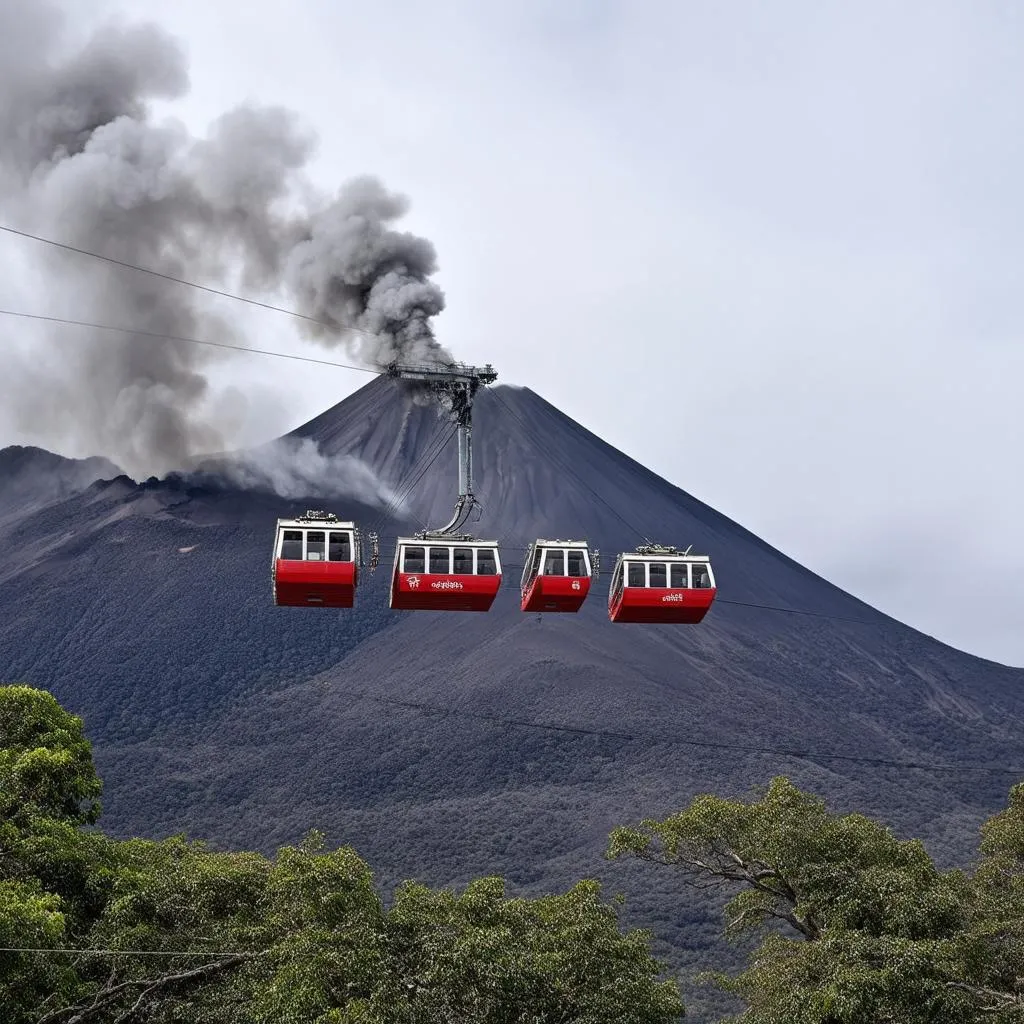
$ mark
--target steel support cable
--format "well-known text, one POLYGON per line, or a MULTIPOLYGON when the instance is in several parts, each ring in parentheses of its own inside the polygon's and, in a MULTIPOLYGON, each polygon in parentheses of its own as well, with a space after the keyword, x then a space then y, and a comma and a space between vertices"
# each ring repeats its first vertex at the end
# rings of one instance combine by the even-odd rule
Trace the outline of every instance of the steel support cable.
MULTIPOLYGON (((870 620, 786 607, 739 601, 716 597, 716 602, 738 606, 819 617, 870 625, 881 625, 870 620)), ((565 468, 613 513, 632 530, 649 543, 650 539, 641 530, 622 515, 588 483, 571 464, 561 459, 551 451, 545 449, 545 456, 565 468)), ((516 414, 498 393, 493 391, 495 397, 524 430, 531 431, 534 441, 540 441, 536 433, 532 431, 532 427, 516 414)))
MULTIPOLYGON (((402 501, 406 500, 447 447, 458 428, 452 427, 444 436, 429 459, 416 475, 410 480, 402 497, 402 501)), ((428 527, 423 520, 417 516, 415 517, 425 531, 428 527)))
MULTIPOLYGON (((137 329, 98 324, 94 322, 0 309, 0 315, 138 336, 288 359, 302 362, 348 369, 380 375, 382 371, 346 363, 306 356, 137 329)), ((259 307, 317 323, 323 326, 334 326, 301 313, 122 261, 0 224, 0 231, 26 238, 179 284, 259 307)), ((547 457, 572 474, 587 490, 632 531, 650 544, 650 538, 619 512, 582 477, 574 467, 551 451, 547 451, 547 457)), ((806 610, 716 598, 722 604, 818 617, 863 624, 879 625, 868 620, 806 610)), ((531 425, 525 422, 495 390, 493 395, 527 434, 543 448, 543 442, 531 425)), ((390 502, 376 522, 381 524, 411 491, 411 486, 403 496, 390 502)), ((343 329, 376 338, 380 336, 361 329, 347 327, 343 329)), ((454 429, 445 440, 441 450, 452 439, 454 429)), ((511 527, 500 537, 501 542, 511 531, 511 527)), ((422 477, 422 472, 411 485, 415 486, 422 477)), ((440 449, 427 467, 440 455, 440 449)))
MULTIPOLYGON (((120 260, 5 225, 0 224, 0 231, 170 282, 333 329, 338 326, 300 312, 120 260)), ((97 324, 87 321, 0 309, 0 315, 58 324, 257 354, 380 375, 380 370, 324 359, 136 329, 97 324)), ((795 757, 830 757, 900 767, 910 767, 935 770, 987 770, 1024 773, 1024 769, 975 768, 965 765, 939 766, 914 764, 842 755, 799 753, 771 748, 758 748, 719 744, 699 744, 690 740, 690 745, 716 746, 725 749, 773 752, 795 757)), ((716 598, 722 604, 871 625, 881 625, 867 620, 799 609, 716 598)), ((582 477, 574 467, 551 451, 547 451, 547 457, 572 474, 587 490, 632 531, 650 544, 648 536, 619 512, 582 477)), ((524 431, 544 448, 543 439, 494 391, 495 397, 524 431)), ((422 470, 395 505, 400 504, 445 448, 455 432, 453 428, 422 470)), ((375 338, 381 336, 356 327, 345 327, 340 330, 375 338)), ((378 520, 381 524, 389 514, 387 508, 378 520)))
MULTIPOLYGON (((444 442, 438 449, 428 463, 420 472, 412 482, 409 489, 409 496, 426 474, 433 466, 442 453, 447 449, 448 445, 456 434, 458 429, 457 425, 453 425, 445 437, 444 442)), ((428 523, 417 516, 417 520, 424 531, 428 531, 429 527, 428 523)))
MULTIPOLYGON (((186 279, 107 256, 97 252, 74 246, 9 226, 0 224, 0 231, 104 262, 121 268, 149 275, 173 283, 218 296, 279 313, 333 330, 339 330, 338 325, 293 310, 186 279)), ((356 327, 345 327, 340 329, 378 339, 380 335, 356 327)))
POLYGON ((411 489, 413 475, 438 447, 443 447, 444 442, 441 431, 437 431, 431 437, 421 453, 396 481, 394 495, 381 511, 372 526, 375 530, 379 528, 387 518, 391 517, 407 497, 411 489))
POLYGON ((302 362, 353 370, 380 375, 381 371, 365 367, 325 359, 251 347, 133 328, 129 328, 106 325, 83 320, 58 317, 5 309, 0 309, 0 315, 67 326, 73 326, 113 333, 119 333, 158 340, 172 341, 245 353, 272 356, 302 362))
MULTIPOLYGON (((868 619, 856 618, 809 610, 727 599, 716 596, 714 604, 723 604, 757 610, 805 616, 862 625, 880 629, 884 624, 868 619)), ((502 588, 521 590, 520 580, 509 575, 505 570, 518 570, 521 574, 526 562, 519 563, 507 561, 502 557, 502 588)), ((529 551, 529 546, 513 546, 510 550, 529 551)), ((381 557, 384 558, 388 549, 381 547, 381 557)), ((456 543, 438 539, 433 543, 456 543)), ((506 551, 510 546, 504 546, 506 551)), ((596 588, 591 592, 596 594, 596 588)))
POLYGON ((405 482, 374 522, 373 531, 379 530, 386 520, 394 514, 400 506, 411 494, 415 487, 449 444, 457 429, 457 425, 452 424, 447 432, 439 431, 403 477, 405 482), (416 468, 425 463, 418 473, 416 468))

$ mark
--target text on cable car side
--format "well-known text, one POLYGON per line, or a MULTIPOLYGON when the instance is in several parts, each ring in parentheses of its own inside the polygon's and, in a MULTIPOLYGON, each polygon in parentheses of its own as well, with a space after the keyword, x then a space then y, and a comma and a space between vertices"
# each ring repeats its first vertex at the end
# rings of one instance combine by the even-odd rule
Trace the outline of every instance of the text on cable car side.
MULTIPOLYGON (((458 429, 459 491, 452 519, 443 527, 396 539, 389 607, 396 610, 485 612, 490 609, 503 581, 498 542, 458 532, 474 513, 483 511, 473 492, 472 435, 472 403, 479 388, 496 380, 494 368, 459 364, 424 366, 392 364, 385 372, 392 377, 416 381, 442 399, 458 429)), ((362 568, 366 567, 363 539, 357 524, 325 511, 310 510, 300 517, 277 520, 271 572, 274 600, 278 606, 354 608, 362 568)), ((709 557, 650 542, 617 556, 608 593, 608 618, 615 623, 701 623, 718 592, 709 557)), ((583 606, 600 571, 600 554, 585 540, 536 539, 528 546, 521 581, 521 611, 529 613, 576 613, 583 606)), ((379 537, 373 530, 367 534, 371 573, 379 563, 379 537)))

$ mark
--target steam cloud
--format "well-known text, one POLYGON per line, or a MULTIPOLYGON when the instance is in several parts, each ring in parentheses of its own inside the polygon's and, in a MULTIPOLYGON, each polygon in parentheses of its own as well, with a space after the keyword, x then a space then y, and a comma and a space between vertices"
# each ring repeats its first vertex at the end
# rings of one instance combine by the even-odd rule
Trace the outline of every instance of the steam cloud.
MULTIPOLYGON (((316 140, 287 109, 244 106, 223 114, 200 139, 172 118, 156 122, 148 106, 154 101, 180 98, 190 88, 185 59, 177 42, 156 26, 110 24, 76 49, 65 48, 62 15, 43 0, 0 0, 0 209, 8 224, 119 260, 206 284, 282 295, 309 320, 299 321, 308 336, 372 367, 397 359, 416 362, 452 361, 452 356, 435 340, 430 319, 444 308, 444 294, 430 278, 438 267, 432 243, 391 227, 407 212, 407 201, 369 176, 352 179, 333 196, 319 194, 302 175, 316 140)), ((137 476, 174 470, 197 452, 224 449, 232 403, 215 402, 204 372, 215 355, 197 345, 92 331, 86 339, 67 337, 0 379, 0 399, 36 436, 74 435, 137 476)), ((169 335, 243 343, 228 320, 206 309, 202 292, 54 249, 45 254, 45 285, 77 319, 169 335)))
POLYGON ((345 454, 332 456, 323 454, 312 438, 280 438, 242 453, 200 461, 193 472, 199 476, 206 474, 244 490, 265 490, 290 499, 317 497, 334 498, 341 494, 380 507, 392 507, 398 512, 405 511, 405 503, 394 490, 379 481, 371 467, 356 456, 345 454))

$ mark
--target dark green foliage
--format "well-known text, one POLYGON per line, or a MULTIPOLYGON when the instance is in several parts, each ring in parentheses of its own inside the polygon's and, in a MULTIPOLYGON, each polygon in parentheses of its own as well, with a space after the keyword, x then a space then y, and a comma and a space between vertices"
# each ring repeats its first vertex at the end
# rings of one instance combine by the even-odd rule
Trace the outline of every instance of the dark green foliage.
MULTIPOLYGON (((0 878, 0 946, 4 949, 48 949, 60 946, 65 938, 65 922, 60 910, 61 901, 55 894, 45 892, 37 881, 24 882, 8 878, 0 878)), ((13 1024, 31 1020, 30 1009, 41 1005, 51 995, 67 989, 73 980, 72 973, 61 957, 49 954, 0 952, 0 1018, 13 1024)))
MULTIPOLYGON (((529 899, 509 897, 502 877, 478 878, 459 891, 406 882, 385 907, 368 866, 350 846, 331 850, 318 833, 275 854, 225 853, 183 838, 114 840, 95 830, 100 785, 81 723, 45 693, 25 687, 0 688, 0 946, 15 952, 0 952, 0 1019, 7 1024, 61 1024, 144 1020, 157 1024, 426 1024, 464 1022, 484 1024, 668 1024, 683 1017, 677 983, 663 978, 646 932, 622 930, 616 908, 603 902, 598 882, 581 881, 562 893, 529 899)), ((756 943, 745 970, 708 975, 745 1006, 732 1020, 746 1024, 1024 1024, 1024 783, 1012 788, 1007 808, 984 823, 978 862, 968 871, 938 869, 918 840, 898 840, 887 828, 861 814, 834 815, 821 800, 779 777, 754 801, 699 795, 683 811, 613 832, 607 855, 669 867, 724 907, 728 935, 756 943)))
POLYGON ((367 865, 351 848, 328 850, 319 834, 270 858, 256 853, 221 853, 182 838, 117 841, 87 827, 98 814, 99 783, 80 724, 47 694, 24 687, 0 688, 0 759, 4 817, 0 829, 0 946, 23 952, 0 953, 0 1019, 6 1024, 50 1024, 144 1020, 165 1024, 275 1024, 293 1021, 308 1024, 432 1024, 445 1021, 527 1024, 572 1020, 584 1024, 669 1024, 683 1013, 675 982, 658 980, 661 966, 651 957, 645 933, 620 931, 615 911, 601 903, 596 883, 581 883, 566 893, 535 900, 507 898, 500 877, 473 883, 462 895, 408 883, 385 910, 367 865))
POLYGON ((963 965, 967 990, 973 994, 976 1002, 992 1007, 988 1019, 1002 1023, 1024 1021, 1024 786, 1023 782, 1012 787, 1007 808, 986 822, 982 829, 981 859, 974 877, 973 900, 969 910, 969 927, 958 949, 963 965))
POLYGON ((821 799, 802 792, 784 778, 775 779, 760 798, 749 803, 702 794, 685 809, 662 820, 645 820, 639 828, 618 828, 611 836, 608 857, 627 855, 678 870, 691 884, 727 887, 734 895, 725 908, 728 933, 761 937, 747 969, 734 976, 713 975, 722 987, 742 997, 748 1007, 733 1019, 749 1024, 874 1024, 880 1020, 912 1024, 959 1024, 1024 1022, 1024 981, 1021 977, 1024 926, 1024 786, 1014 787, 1008 809, 988 822, 983 829, 982 860, 973 874, 938 870, 918 841, 899 841, 887 829, 859 814, 830 815, 821 799))
POLYGON ((25 686, 0 687, 0 809, 5 819, 24 823, 33 817, 42 815, 52 819, 79 823, 94 822, 99 817, 101 785, 93 766, 90 742, 85 737, 81 719, 66 713, 50 693, 25 686))
POLYGON ((600 902, 597 883, 581 882, 566 893, 537 899, 506 899, 501 878, 484 878, 473 883, 460 895, 408 883, 400 889, 388 916, 389 977, 397 984, 381 1018, 397 1024, 481 1020, 502 1024, 524 1024, 528 1021, 576 1021, 580 1024, 676 1020, 682 1011, 675 983, 655 981, 660 967, 649 955, 646 936, 641 931, 622 936, 614 910, 600 902))

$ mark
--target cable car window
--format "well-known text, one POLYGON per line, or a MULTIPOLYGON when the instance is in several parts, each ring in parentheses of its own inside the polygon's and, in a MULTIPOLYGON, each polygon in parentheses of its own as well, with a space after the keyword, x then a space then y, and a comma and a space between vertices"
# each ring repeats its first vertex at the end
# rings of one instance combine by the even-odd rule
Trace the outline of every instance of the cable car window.
POLYGON ((582 577, 587 575, 585 552, 582 550, 575 549, 567 551, 568 571, 569 577, 582 577))
POLYGON ((346 532, 331 531, 329 535, 328 552, 329 561, 342 562, 352 561, 350 535, 346 532))
POLYGON ((429 550, 429 574, 449 574, 451 571, 450 560, 450 549, 446 547, 431 547, 429 550))
POLYGON ((688 588, 688 567, 687 563, 671 563, 670 569, 671 571, 671 587, 677 589, 684 588, 688 588))
POLYGON ((666 588, 668 584, 667 564, 663 562, 652 562, 649 567, 650 577, 650 581, 649 586, 653 588, 666 588))
POLYGON ((694 579, 693 584, 694 588, 707 589, 711 588, 711 583, 709 571, 709 566, 706 564, 693 564, 693 573, 694 579))
POLYGON ((645 563, 641 562, 628 562, 627 567, 628 579, 627 586, 632 587, 646 587, 646 572, 645 563))
POLYGON ((280 555, 280 558, 286 560, 302 560, 302 550, 303 536, 302 531, 284 531, 280 555))
POLYGON ((455 548, 453 570, 454 574, 462 575, 473 574, 473 548, 455 548))
POLYGON ((493 549, 482 548, 477 550, 477 575, 497 575, 496 551, 493 549))
POLYGON ((613 599, 618 597, 620 592, 622 589, 622 566, 621 563, 616 565, 613 574, 612 589, 613 599))
POLYGON ((539 575, 543 552, 540 547, 531 544, 527 554, 527 560, 524 566, 524 585, 528 585, 539 575))
POLYGON ((405 547, 403 551, 403 571, 407 573, 423 573, 425 570, 425 549, 422 547, 405 547))
POLYGON ((306 560, 324 561, 326 556, 326 534, 322 531, 307 531, 306 560))
POLYGON ((545 560, 544 575, 556 575, 560 576, 565 575, 565 559, 563 550, 548 550, 545 555, 545 560))

